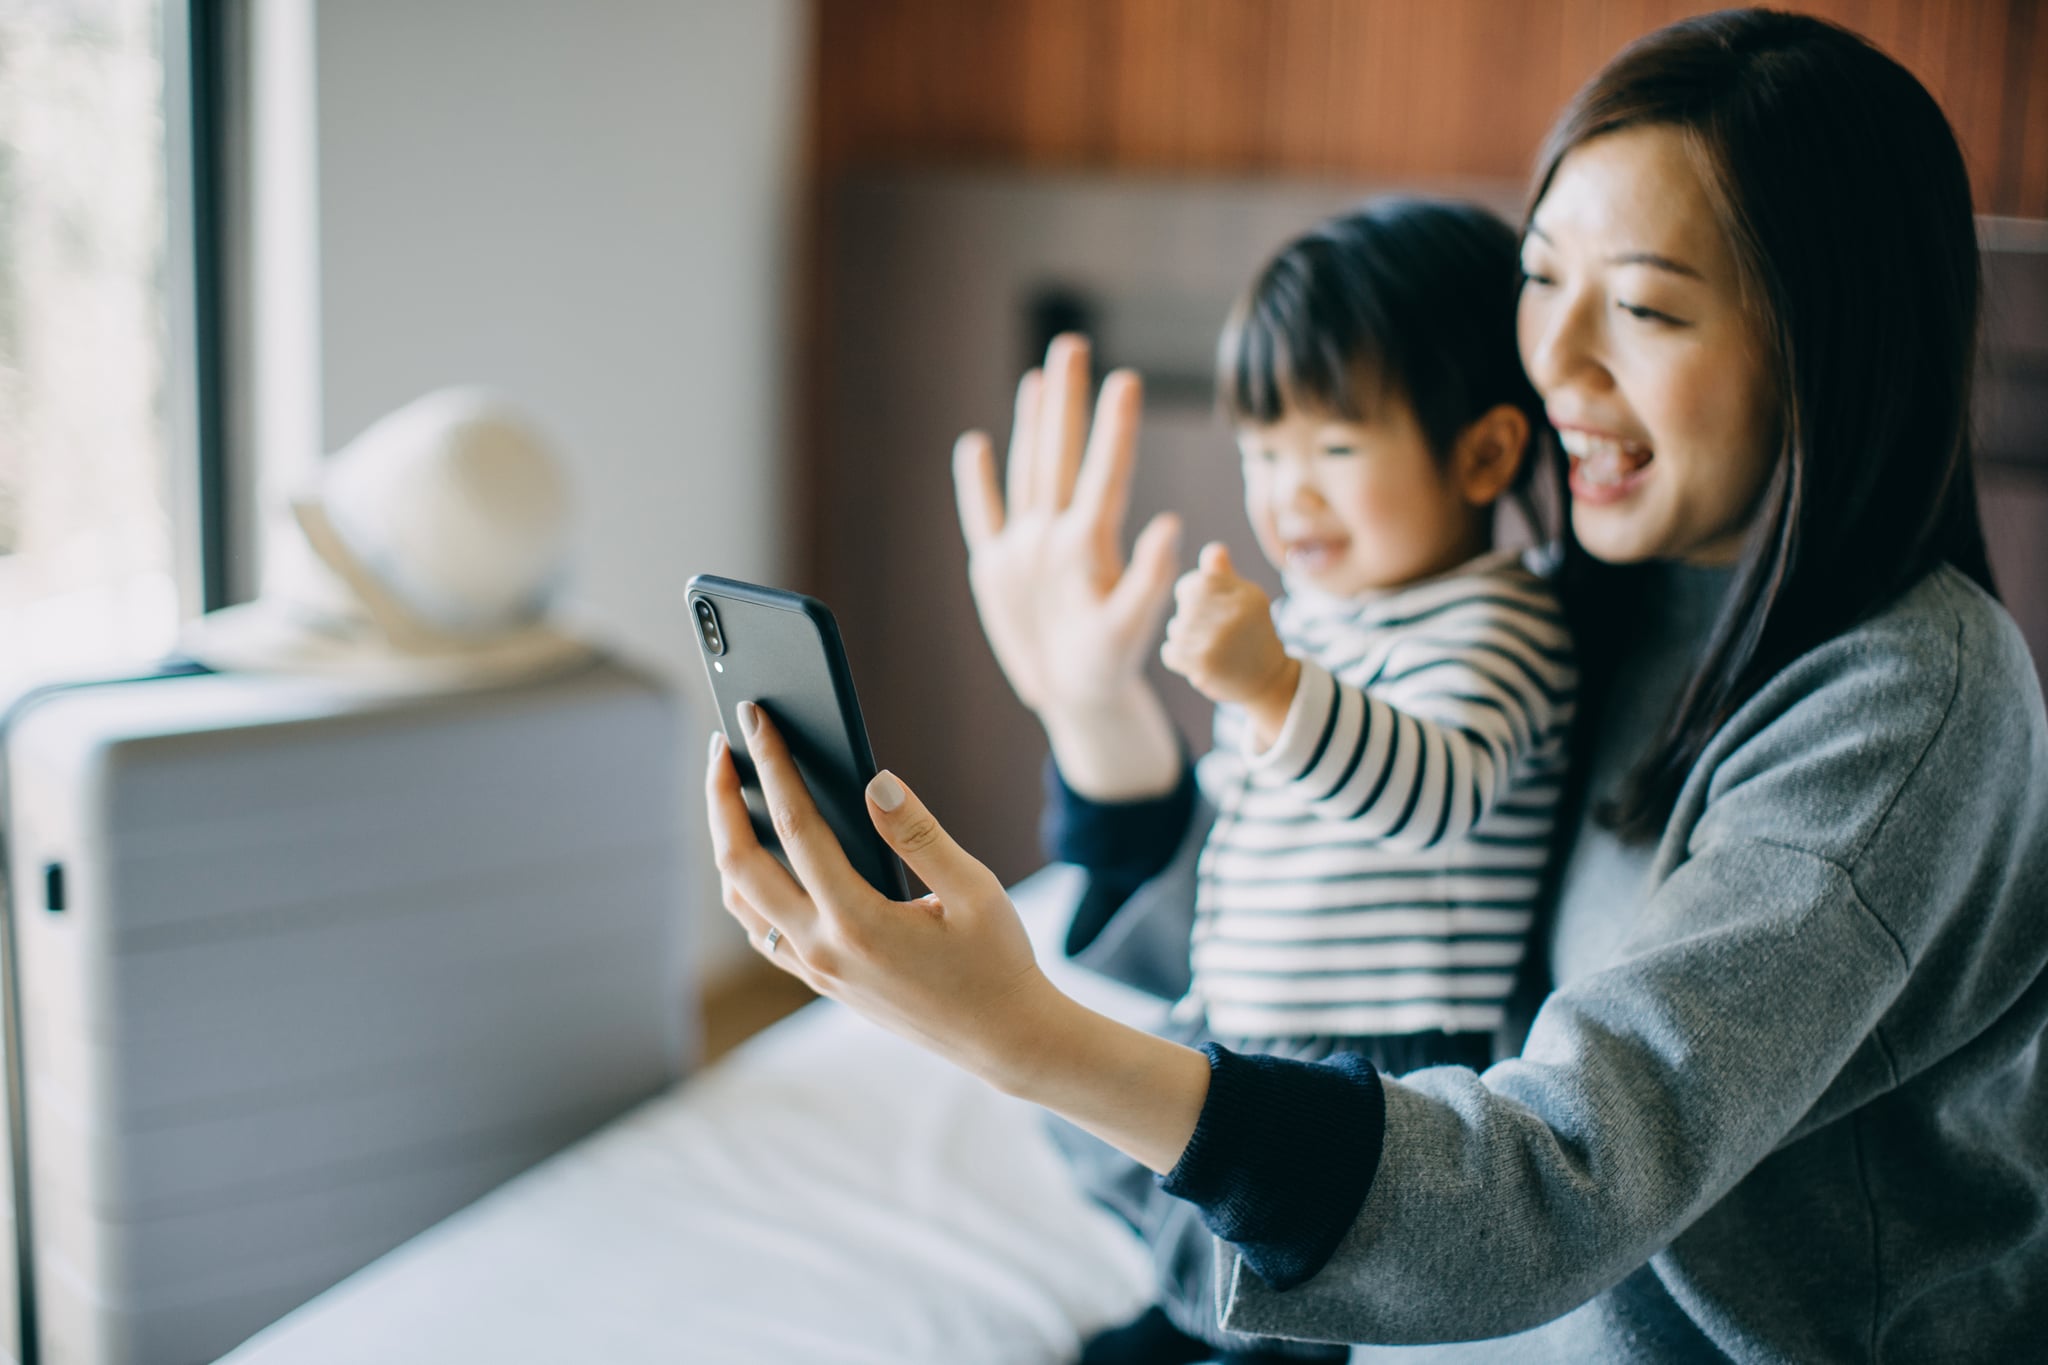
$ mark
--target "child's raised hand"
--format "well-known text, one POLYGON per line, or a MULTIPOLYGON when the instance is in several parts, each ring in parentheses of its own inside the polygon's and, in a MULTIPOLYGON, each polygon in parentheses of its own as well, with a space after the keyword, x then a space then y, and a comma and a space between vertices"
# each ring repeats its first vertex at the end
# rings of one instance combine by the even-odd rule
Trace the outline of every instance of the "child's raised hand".
POLYGON ((1278 712, 1270 729, 1277 730, 1279 718, 1284 718, 1299 676, 1299 665, 1286 654, 1271 619, 1271 601, 1261 589, 1236 573, 1226 547, 1213 541, 1202 549, 1197 568, 1178 579, 1174 587, 1176 611, 1167 626, 1161 661, 1213 701, 1243 704, 1257 712, 1278 712))

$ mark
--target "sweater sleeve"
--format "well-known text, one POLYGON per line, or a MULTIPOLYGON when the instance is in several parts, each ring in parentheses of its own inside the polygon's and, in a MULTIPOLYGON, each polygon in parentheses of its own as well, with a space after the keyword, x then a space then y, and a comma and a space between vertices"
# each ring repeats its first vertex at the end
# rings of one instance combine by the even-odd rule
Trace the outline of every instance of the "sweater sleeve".
POLYGON ((1320 1320, 1317 1334, 1373 1343, 1425 1342, 1505 1335, 1542 1324, 1585 1302, 1645 1262, 1782 1140, 1867 1036, 1904 978, 1898 953, 1838 867, 1784 848, 1756 842, 1693 858, 1644 909, 1645 921, 1694 924, 1697 932, 1638 947, 1623 964, 1549 998, 1522 1054, 1485 1072, 1443 1067, 1383 1082, 1384 1127, 1375 1180, 1327 1263, 1282 1302, 1253 1276, 1237 1275, 1226 1320, 1232 1329, 1287 1334, 1303 1314, 1320 1320), (1728 916, 1730 902, 1748 902, 1754 913, 1728 916))
POLYGON ((1439 622, 1411 634, 1390 658, 1390 666, 1364 688, 1340 681, 1316 661, 1302 658, 1300 680, 1279 734, 1270 749, 1246 754, 1250 769, 1299 786, 1317 816, 1353 825, 1393 847, 1413 850, 1459 839, 1470 833, 1517 783, 1556 781, 1557 772, 1533 770, 1545 761, 1561 766, 1577 680, 1567 641, 1555 625, 1539 617, 1498 607, 1439 622))
MULTIPOLYGON (((1836 641, 1781 673, 1712 742, 1679 798, 1646 902, 1626 912, 1631 931, 1607 967, 1554 991, 1536 1018, 1523 1053, 1484 1072, 1442 1067, 1383 1081, 1384 1139, 1353 1121, 1354 1151, 1324 1164, 1376 1160, 1377 1174, 1326 1264, 1283 1295, 1262 1280, 1251 1249, 1222 1271, 1225 1324, 1236 1331, 1379 1343, 1463 1340, 1511 1334, 1552 1320, 1622 1281, 1688 1231, 1774 1151, 1894 1090, 1904 1070, 1899 1039, 1948 1038, 1936 1047, 1967 1047, 2011 1002, 2004 971, 1944 972, 1918 991, 1913 966, 1924 957, 1970 962, 2037 901, 2043 876, 2037 829, 2006 818, 2016 784, 2039 791, 2043 723, 1992 676, 1977 688, 1979 716, 1956 715, 1964 674, 1954 642, 1927 633, 1836 641)), ((1740 1256, 1752 1241, 1723 1216, 1711 1256, 1740 1256)), ((2028 934, 2020 975, 2040 968, 2042 932, 2028 934)), ((1867 1240, 1816 1244, 1816 1254, 1847 1254, 1868 1244, 1867 1240)))

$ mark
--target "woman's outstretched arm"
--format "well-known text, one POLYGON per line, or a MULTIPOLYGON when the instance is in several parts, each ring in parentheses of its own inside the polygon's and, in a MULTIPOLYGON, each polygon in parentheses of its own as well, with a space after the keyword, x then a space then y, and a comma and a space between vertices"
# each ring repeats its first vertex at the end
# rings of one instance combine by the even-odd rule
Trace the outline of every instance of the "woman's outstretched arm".
POLYGON ((1188 1145, 1209 1088, 1210 1064, 1205 1055, 1098 1015, 1061 993, 1041 972, 1021 922, 996 876, 952 841, 913 794, 886 772, 869 789, 870 812, 878 828, 932 893, 902 904, 879 895, 853 870, 810 799, 771 720, 750 704, 745 742, 760 773, 776 832, 797 876, 793 878, 756 840, 722 736, 714 736, 707 778, 707 802, 726 906, 773 965, 1006 1092, 1051 1109, 1158 1172, 1171 1171, 1188 1145), (769 927, 781 930, 774 949, 765 947, 769 927))
POLYGON ((755 761, 794 879, 756 840, 722 736, 713 737, 706 794, 727 906, 771 962, 872 1020, 926 1047, 1004 1091, 1060 1114, 1161 1175, 1168 1192, 1200 1204, 1211 1226, 1282 1280, 1304 1280, 1331 1255, 1365 1196, 1377 1168, 1383 1104, 1378 1075, 1359 1058, 1328 1066, 1186 1048, 1096 1014, 1063 995, 1042 975, 1016 912, 993 874, 953 843, 918 799, 890 774, 879 775, 868 789, 869 811, 878 829, 933 892, 907 904, 887 900, 854 873, 814 806, 770 719, 748 705, 743 740, 755 761))

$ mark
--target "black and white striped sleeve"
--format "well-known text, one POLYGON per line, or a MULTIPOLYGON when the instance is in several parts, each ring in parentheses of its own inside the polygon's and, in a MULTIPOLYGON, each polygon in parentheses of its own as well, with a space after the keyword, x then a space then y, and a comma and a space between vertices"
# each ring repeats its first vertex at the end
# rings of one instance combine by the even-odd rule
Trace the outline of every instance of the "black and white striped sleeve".
POLYGON ((1559 764, 1576 681, 1567 635, 1552 615, 1483 604, 1483 609, 1450 612, 1391 651, 1388 664, 1362 687, 1341 681, 1319 663, 1303 658, 1301 679, 1281 731, 1270 750, 1246 755, 1252 770, 1302 784, 1311 810, 1328 819, 1359 823, 1362 834, 1401 848, 1423 849, 1468 835, 1527 769, 1533 755, 1559 764))

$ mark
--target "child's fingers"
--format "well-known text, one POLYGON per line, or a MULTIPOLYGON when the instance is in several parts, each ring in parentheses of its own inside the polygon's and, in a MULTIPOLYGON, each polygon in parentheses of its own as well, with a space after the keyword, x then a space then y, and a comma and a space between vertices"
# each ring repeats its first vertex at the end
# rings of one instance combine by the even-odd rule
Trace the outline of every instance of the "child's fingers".
POLYGON ((1242 600, 1254 586, 1234 573, 1226 552, 1220 544, 1212 543, 1203 549, 1196 567, 1180 577, 1175 584, 1175 599, 1183 604, 1202 603, 1242 611, 1246 605, 1242 600))
POLYGON ((1208 602, 1215 594, 1215 584, 1213 578, 1201 569, 1197 568, 1181 575, 1174 581, 1173 596, 1179 613, 1187 614, 1208 602))
POLYGON ((1212 576, 1232 578, 1237 576, 1227 547, 1221 542, 1212 541, 1204 546, 1199 556, 1198 565, 1201 572, 1212 576))

